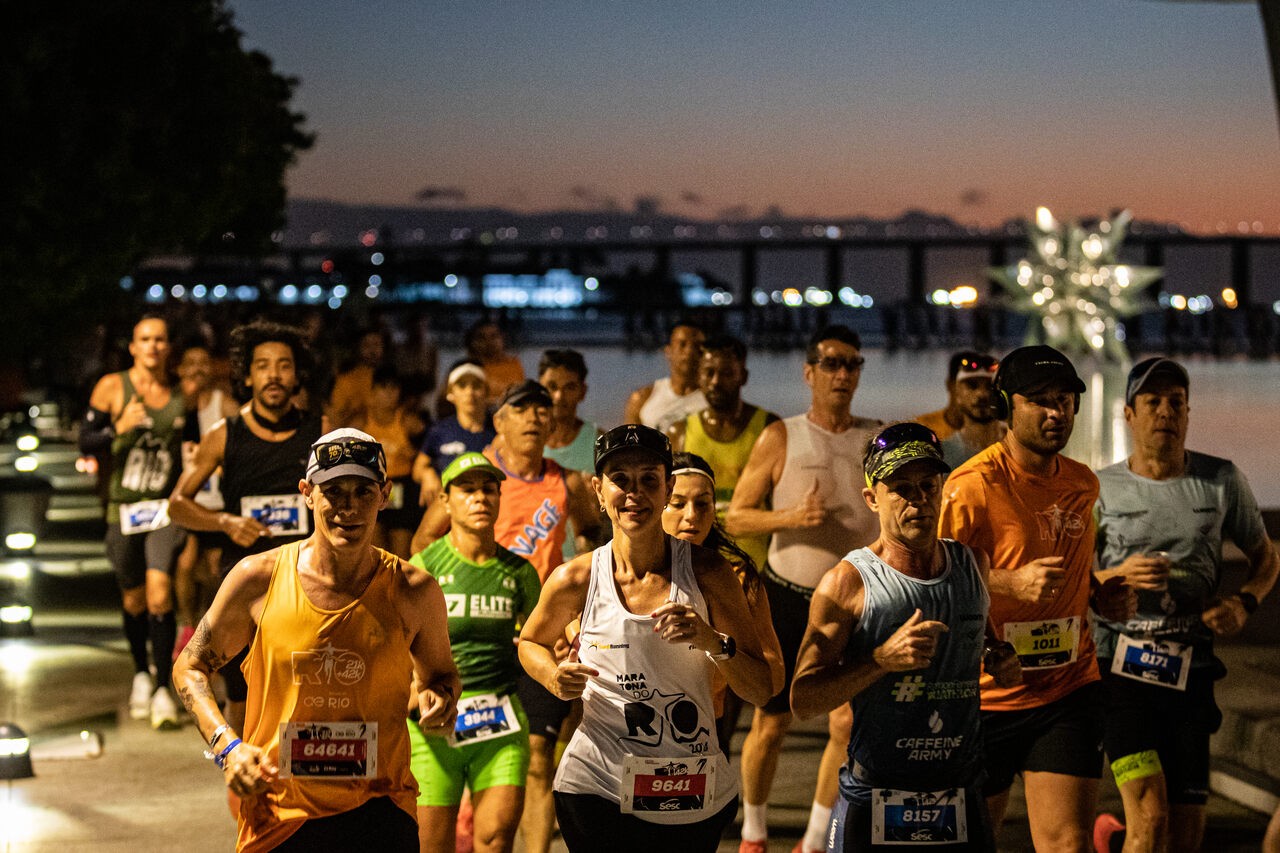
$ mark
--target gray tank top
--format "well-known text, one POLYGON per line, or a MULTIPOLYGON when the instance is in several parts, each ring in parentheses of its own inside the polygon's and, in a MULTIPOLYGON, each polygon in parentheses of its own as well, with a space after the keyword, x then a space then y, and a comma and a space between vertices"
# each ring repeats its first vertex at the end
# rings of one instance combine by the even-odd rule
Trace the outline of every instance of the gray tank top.
POLYGON ((976 783, 983 767, 979 728, 979 675, 990 599, 969 547, 952 540, 942 540, 947 561, 942 575, 931 580, 918 580, 895 570, 864 547, 844 557, 860 572, 865 590, 863 616, 849 644, 847 658, 865 656, 891 636, 919 607, 923 619, 941 621, 950 629, 940 637, 937 655, 928 669, 887 674, 850 701, 855 715, 847 762, 840 775, 840 789, 853 802, 868 803, 871 787, 928 792, 976 783))
MULTIPOLYGON (((600 671, 589 681, 583 695, 583 718, 564 755, 555 778, 554 790, 562 793, 591 794, 619 803, 626 780, 623 770, 629 756, 659 759, 656 775, 672 774, 669 787, 678 794, 684 777, 710 768, 714 776, 707 791, 711 796, 702 809, 691 809, 681 797, 655 798, 654 809, 637 809, 633 816, 653 823, 684 824, 705 820, 727 805, 738 792, 738 780, 720 750, 716 739, 711 687, 714 665, 703 652, 688 645, 667 643, 655 634, 653 617, 631 613, 623 604, 614 577, 614 562, 610 543, 593 551, 591 575, 581 620, 580 661, 600 671)), ((668 537, 671 554, 671 584, 669 600, 687 604, 706 620, 708 609, 693 572, 688 542, 668 537)))
POLYGON ((828 511, 825 522, 816 528, 777 531, 773 534, 769 551, 768 567, 772 573, 796 586, 813 590, 824 574, 852 550, 870 544, 879 534, 879 520, 866 505, 861 493, 865 484, 861 460, 866 444, 880 422, 858 417, 851 428, 837 434, 815 425, 804 413, 784 420, 787 442, 783 471, 772 492, 771 502, 774 509, 786 509, 800 503, 815 483, 828 511))

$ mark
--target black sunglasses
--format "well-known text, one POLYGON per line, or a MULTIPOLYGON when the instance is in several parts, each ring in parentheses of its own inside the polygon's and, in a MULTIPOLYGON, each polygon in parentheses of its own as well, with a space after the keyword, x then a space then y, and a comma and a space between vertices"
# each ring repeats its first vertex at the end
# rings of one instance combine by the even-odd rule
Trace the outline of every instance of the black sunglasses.
POLYGON ((822 371, 826 373, 835 374, 842 368, 851 373, 860 371, 865 363, 865 358, 858 356, 847 358, 842 358, 834 356, 826 356, 815 359, 809 359, 807 363, 815 365, 822 371))
POLYGON ((876 451, 887 451, 911 442, 925 442, 942 452, 941 443, 934 431, 923 425, 918 423, 909 422, 892 425, 881 432, 872 440, 871 445, 876 451))
POLYGON ((348 461, 370 468, 377 468, 384 458, 381 444, 360 440, 341 442, 326 442, 315 445, 313 450, 317 464, 321 469, 328 469, 348 461))

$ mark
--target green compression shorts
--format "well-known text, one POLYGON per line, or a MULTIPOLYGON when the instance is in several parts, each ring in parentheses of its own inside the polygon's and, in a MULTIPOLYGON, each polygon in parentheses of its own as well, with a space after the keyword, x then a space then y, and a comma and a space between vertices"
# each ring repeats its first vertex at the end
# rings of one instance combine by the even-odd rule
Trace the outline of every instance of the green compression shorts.
MULTIPOLYGON (((512 692, 510 699, 520 726, 519 731, 479 743, 451 746, 444 737, 426 737, 415 721, 408 721, 411 746, 411 768, 419 786, 418 806, 456 806, 460 804, 465 786, 474 792, 501 785, 525 787, 530 758, 528 721, 517 697, 512 692)), ((466 698, 480 691, 464 691, 461 698, 466 698)))

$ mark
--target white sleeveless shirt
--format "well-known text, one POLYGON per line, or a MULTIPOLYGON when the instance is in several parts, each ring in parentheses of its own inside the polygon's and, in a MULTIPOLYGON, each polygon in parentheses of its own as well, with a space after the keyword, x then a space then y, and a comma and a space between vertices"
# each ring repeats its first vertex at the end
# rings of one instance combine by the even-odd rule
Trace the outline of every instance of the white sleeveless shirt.
POLYGON ((866 505, 861 493, 865 485, 862 458, 867 442, 881 423, 870 419, 856 417, 850 429, 835 434, 818 426, 805 413, 783 420, 786 431, 786 456, 781 476, 773 488, 771 502, 774 509, 788 509, 802 502, 816 482, 827 513, 824 523, 814 528, 778 530, 772 535, 767 566, 771 572, 789 583, 808 589, 815 589, 823 574, 853 550, 870 544, 879 534, 879 519, 866 505))
POLYGON ((640 410, 639 417, 641 423, 664 432, 670 425, 706 408, 707 402, 701 390, 696 389, 683 395, 676 394, 672 388, 669 377, 662 377, 653 383, 651 393, 640 410))
MULTIPOLYGON (((593 551, 591 573, 581 621, 579 660, 601 673, 589 680, 583 695, 585 714, 562 759, 553 785, 556 792, 595 795, 626 807, 624 800, 632 799, 635 817, 654 823, 687 824, 710 818, 738 794, 738 780, 718 746, 715 730, 711 683, 715 666, 703 652, 683 643, 667 643, 654 632, 655 618, 632 613, 624 606, 615 580, 612 547, 608 543, 593 551), (653 791, 675 791, 675 795, 639 796, 640 776, 657 777, 653 791), (706 800, 698 805, 679 793, 700 781, 705 782, 706 800), (624 767, 647 761, 651 768, 628 774, 624 767)), ((671 553, 671 584, 669 600, 686 604, 707 620, 707 607, 692 568, 688 542, 668 537, 671 553)))

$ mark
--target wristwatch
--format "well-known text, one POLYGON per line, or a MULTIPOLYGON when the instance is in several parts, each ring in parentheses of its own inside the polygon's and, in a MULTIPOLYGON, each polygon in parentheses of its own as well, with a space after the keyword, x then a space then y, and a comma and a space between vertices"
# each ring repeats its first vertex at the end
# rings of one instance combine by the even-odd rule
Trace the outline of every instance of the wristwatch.
POLYGON ((708 659, 717 662, 727 661, 736 655, 736 640, 731 636, 722 633, 718 635, 720 642, 720 649, 718 653, 707 652, 708 659))
POLYGON ((1241 591, 1236 594, 1248 616, 1252 614, 1257 610, 1259 604, 1258 598, 1253 593, 1245 591, 1241 591))

